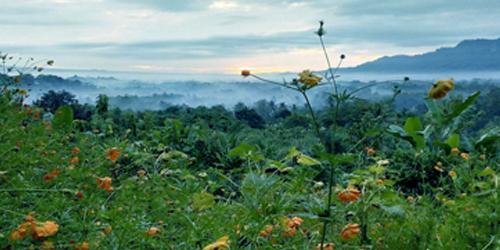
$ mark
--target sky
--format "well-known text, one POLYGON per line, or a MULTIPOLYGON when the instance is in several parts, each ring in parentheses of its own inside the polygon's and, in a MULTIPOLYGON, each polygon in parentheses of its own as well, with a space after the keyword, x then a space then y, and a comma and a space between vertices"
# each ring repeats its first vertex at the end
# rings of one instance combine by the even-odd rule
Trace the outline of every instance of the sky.
POLYGON ((500 38, 500 0, 270 0, 30 0, 0 0, 0 51, 18 56, 55 60, 55 67, 63 69, 91 69, 177 73, 238 73, 241 68, 249 68, 257 72, 299 71, 303 69, 320 70, 326 68, 318 38, 314 33, 320 20, 324 20, 327 33, 324 38, 333 62, 343 53, 347 56, 344 66, 353 66, 385 55, 408 54, 418 54, 444 46, 454 46, 463 39, 490 38, 500 38))

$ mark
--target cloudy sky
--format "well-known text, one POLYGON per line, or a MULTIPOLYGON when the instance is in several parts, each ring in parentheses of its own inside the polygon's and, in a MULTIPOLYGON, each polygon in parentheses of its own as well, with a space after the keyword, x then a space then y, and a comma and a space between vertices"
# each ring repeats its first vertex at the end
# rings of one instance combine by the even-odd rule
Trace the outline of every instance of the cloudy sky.
POLYGON ((0 0, 0 51, 43 59, 54 59, 58 68, 172 72, 183 73, 234 73, 246 66, 261 72, 296 71, 306 68, 325 69, 318 40, 314 33, 320 19, 326 22, 328 50, 334 58, 344 52, 347 56, 346 65, 351 66, 385 55, 421 53, 442 46, 452 46, 464 39, 500 37, 500 0, 325 0, 112 0, 0 0))

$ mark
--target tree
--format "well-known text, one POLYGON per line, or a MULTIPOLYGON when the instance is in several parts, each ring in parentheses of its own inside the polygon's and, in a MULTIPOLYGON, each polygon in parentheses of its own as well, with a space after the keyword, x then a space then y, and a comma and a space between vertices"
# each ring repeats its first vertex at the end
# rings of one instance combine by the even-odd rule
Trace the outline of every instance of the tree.
POLYGON ((107 114, 109 103, 109 99, 107 95, 101 94, 97 97, 96 107, 97 113, 100 115, 104 115, 106 112, 107 114))
POLYGON ((78 102, 74 95, 64 90, 56 92, 57 91, 50 90, 50 91, 44 94, 40 99, 35 101, 33 104, 37 106, 42 108, 47 111, 53 113, 60 107, 66 105, 73 105, 78 104, 78 102))

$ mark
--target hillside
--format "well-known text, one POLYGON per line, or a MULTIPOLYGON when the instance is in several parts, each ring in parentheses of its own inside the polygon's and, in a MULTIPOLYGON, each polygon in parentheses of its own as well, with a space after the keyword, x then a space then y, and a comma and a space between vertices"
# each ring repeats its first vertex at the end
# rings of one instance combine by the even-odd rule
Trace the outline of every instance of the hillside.
POLYGON ((493 40, 486 39, 464 40, 454 47, 448 47, 440 48, 434 51, 418 55, 407 55, 385 56, 370 62, 365 63, 353 68, 346 69, 356 71, 382 71, 387 72, 396 71, 425 72, 448 71, 500 71, 500 38, 493 40))

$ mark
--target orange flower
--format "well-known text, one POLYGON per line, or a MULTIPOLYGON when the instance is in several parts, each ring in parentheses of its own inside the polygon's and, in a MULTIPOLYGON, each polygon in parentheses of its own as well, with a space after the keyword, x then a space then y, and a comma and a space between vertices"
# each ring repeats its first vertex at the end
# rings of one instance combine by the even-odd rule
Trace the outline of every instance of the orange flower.
POLYGON ((54 170, 50 172, 45 175, 44 176, 43 178, 46 183, 50 182, 51 181, 58 176, 59 176, 60 172, 57 168, 56 170, 54 170))
POLYGON ((456 148, 452 148, 451 150, 451 154, 453 154, 457 155, 461 152, 460 151, 459 149, 455 147, 456 148))
POLYGON ((266 237, 270 235, 271 233, 272 235, 273 227, 272 225, 266 225, 265 229, 261 231, 260 231, 259 235, 262 237, 266 237))
POLYGON ((346 225, 341 232, 341 238, 344 240, 350 240, 356 237, 360 232, 360 228, 359 224, 354 224, 350 223, 346 225))
POLYGON ((242 70, 241 73, 242 76, 247 77, 251 75, 251 71, 249 70, 242 70))
POLYGON ((75 246, 74 249, 75 250, 89 250, 89 245, 88 243, 84 241, 85 242, 83 242, 80 244, 75 246))
POLYGON ((47 221, 42 224, 38 226, 35 227, 32 233, 34 239, 38 239, 52 236, 56 234, 58 230, 59 226, 58 224, 53 221, 47 221))
POLYGON ((76 199, 80 200, 84 198, 84 196, 82 192, 81 191, 77 191, 75 195, 76 199))
POLYGON ((338 198, 343 202, 350 202, 358 200, 360 198, 361 192, 357 189, 354 187, 348 187, 348 188, 338 193, 338 198))
POLYGON ((457 173, 455 171, 451 170, 448 174, 452 179, 453 177, 453 179, 457 177, 457 173))
POLYGON ((116 160, 120 157, 121 153, 121 151, 114 147, 110 149, 106 152, 106 158, 112 161, 112 162, 116 162, 116 160))
POLYGON ((284 231, 282 234, 283 237, 293 237, 296 233, 296 231, 303 221, 303 219, 299 217, 295 217, 291 218, 285 218, 283 221, 283 223, 285 227, 284 231))
POLYGON ((156 227, 150 227, 146 232, 146 236, 152 237, 153 236, 154 236, 160 232, 160 229, 156 227))
POLYGON ((71 164, 76 164, 80 162, 80 161, 79 157, 75 156, 76 157, 71 158, 69 162, 71 164))
POLYGON ((374 155, 376 151, 371 147, 366 147, 366 152, 368 156, 370 156, 374 155))
MULTIPOLYGON (((325 243, 327 244, 323 244, 323 250, 334 250, 335 248, 335 244, 333 243, 325 243)), ((321 244, 318 244, 316 248, 316 250, 320 250, 321 248, 321 244)))
POLYGON ((72 154, 75 155, 76 155, 80 154, 81 150, 77 147, 74 147, 71 151, 72 154))
POLYGON ((106 192, 111 192, 113 191, 113 187, 111 186, 112 182, 112 179, 109 177, 105 177, 103 178, 97 178, 97 184, 99 188, 108 191, 106 192))
POLYGON ((460 157, 461 157, 465 160, 469 160, 469 154, 464 152, 462 153, 460 153, 460 157))

